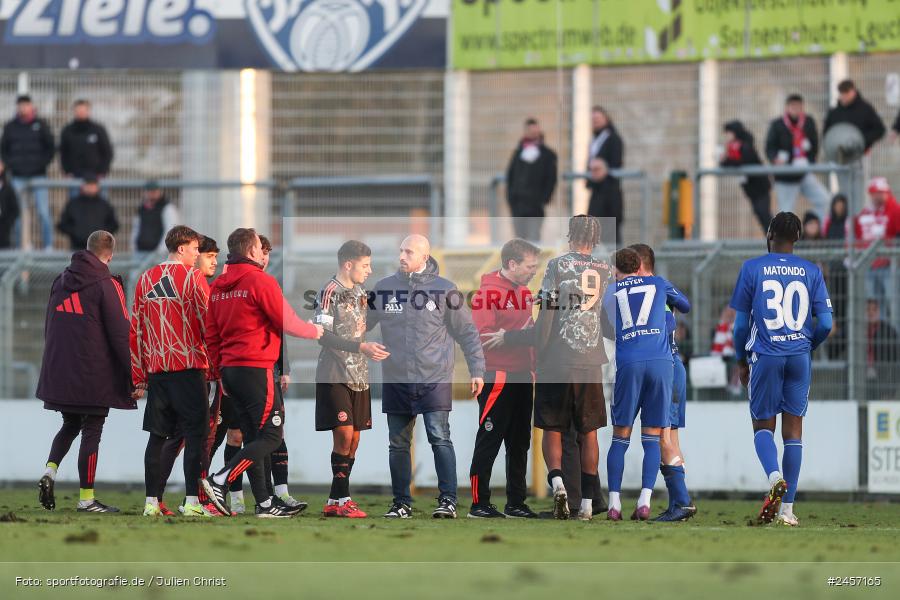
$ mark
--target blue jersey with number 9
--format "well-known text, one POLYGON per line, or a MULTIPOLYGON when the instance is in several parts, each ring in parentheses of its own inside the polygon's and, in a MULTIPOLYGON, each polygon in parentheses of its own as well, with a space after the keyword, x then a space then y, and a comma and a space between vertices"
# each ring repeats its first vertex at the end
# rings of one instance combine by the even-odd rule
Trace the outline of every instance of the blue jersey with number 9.
POLYGON ((751 328, 745 349, 749 352, 778 356, 796 355, 810 352, 813 333, 813 317, 833 310, 821 271, 815 264, 791 254, 770 253, 747 261, 743 264, 737 280, 730 306, 737 311, 751 314, 751 328))

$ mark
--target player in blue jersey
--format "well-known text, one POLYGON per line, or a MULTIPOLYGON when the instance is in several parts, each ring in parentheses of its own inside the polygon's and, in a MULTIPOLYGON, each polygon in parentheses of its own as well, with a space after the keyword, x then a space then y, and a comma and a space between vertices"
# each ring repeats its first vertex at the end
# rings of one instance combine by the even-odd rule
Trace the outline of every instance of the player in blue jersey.
POLYGON ((616 278, 615 290, 604 298, 609 315, 615 313, 616 345, 616 378, 612 408, 613 437, 607 460, 609 491, 608 520, 622 520, 620 495, 625 456, 635 418, 641 413, 641 435, 644 454, 642 469, 642 490, 631 520, 648 520, 650 515, 650 499, 661 461, 660 438, 662 428, 668 426, 672 391, 673 363, 666 323, 667 304, 687 314, 691 307, 685 296, 662 277, 638 275, 641 265, 640 257, 634 250, 625 248, 615 254, 616 278))
POLYGON ((793 213, 781 212, 773 219, 767 232, 768 254, 746 261, 741 268, 730 305, 737 311, 734 328, 734 342, 742 382, 748 389, 756 452, 769 480, 770 489, 759 514, 759 522, 768 523, 776 519, 782 524, 795 526, 799 523, 792 510, 802 461, 802 420, 807 410, 811 371, 811 354, 829 335, 832 325, 832 307, 822 274, 817 265, 793 255, 794 244, 801 238, 802 227, 800 219, 793 213), (784 451, 780 470, 774 436, 777 414, 782 414, 782 432, 784 451))
MULTIPOLYGON (((679 428, 684 428, 686 419, 686 371, 675 340, 676 318, 673 310, 667 305, 666 319, 667 333, 671 349, 674 370, 671 402, 668 425, 663 427, 660 438, 661 459, 660 468, 668 491, 669 501, 667 509, 653 520, 663 522, 684 521, 696 515, 696 508, 692 503, 686 484, 683 453, 680 447, 679 428)), ((639 254, 641 265, 638 276, 653 276, 655 268, 655 253, 648 244, 635 244, 629 247, 639 254)))

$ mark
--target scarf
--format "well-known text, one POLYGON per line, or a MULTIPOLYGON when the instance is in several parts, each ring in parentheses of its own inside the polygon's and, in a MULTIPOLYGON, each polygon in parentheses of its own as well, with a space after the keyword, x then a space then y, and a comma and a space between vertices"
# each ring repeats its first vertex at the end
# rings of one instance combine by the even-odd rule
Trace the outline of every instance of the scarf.
POLYGON ((806 150, 803 145, 806 139, 804 131, 805 119, 805 113, 801 113, 798 118, 795 125, 786 112, 783 116, 783 122, 788 129, 792 136, 792 154, 793 158, 806 158, 806 150))
POLYGON ((742 160, 742 153, 741 155, 742 144, 741 140, 735 139, 727 144, 726 149, 726 158, 730 161, 734 161, 740 163, 742 160))

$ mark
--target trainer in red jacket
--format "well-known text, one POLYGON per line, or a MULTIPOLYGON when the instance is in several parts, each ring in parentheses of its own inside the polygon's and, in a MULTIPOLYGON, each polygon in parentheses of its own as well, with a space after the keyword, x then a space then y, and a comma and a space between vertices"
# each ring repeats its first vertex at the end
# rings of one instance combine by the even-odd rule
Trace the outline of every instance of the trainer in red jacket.
POLYGON ((506 517, 533 518, 537 516, 525 503, 526 498, 527 456, 530 444, 534 389, 534 344, 513 346, 505 342, 505 332, 519 332, 527 340, 533 339, 532 295, 527 286, 537 272, 540 249, 522 239, 514 239, 505 244, 501 251, 502 269, 482 275, 480 288, 472 300, 472 316, 483 343, 486 364, 485 385, 479 396, 479 420, 470 472, 472 491, 472 505, 469 516, 486 518, 503 516, 490 502, 490 475, 501 444, 506 446, 506 490, 507 500, 504 510, 506 517))
MULTIPOLYGON (((877 177, 872 179, 868 187, 870 201, 853 220, 855 238, 860 247, 865 247, 877 240, 883 240, 889 245, 894 238, 900 236, 900 208, 886 179, 882 177, 877 177)), ((889 258, 876 258, 871 265, 872 269, 884 268, 889 265, 889 258)))
POLYGON ((226 271, 213 283, 206 323, 206 339, 212 370, 221 377, 222 388, 232 399, 241 414, 244 446, 219 472, 201 482, 205 491, 217 509, 225 514, 231 514, 225 502, 231 484, 246 470, 257 505, 255 511, 259 517, 290 517, 307 507, 305 503, 288 505, 269 488, 266 464, 271 454, 282 443, 285 414, 282 395, 273 367, 280 354, 282 333, 302 338, 317 339, 323 334, 323 327, 299 319, 284 297, 276 279, 262 270, 263 251, 259 237, 253 229, 239 228, 228 237, 229 258, 226 271))

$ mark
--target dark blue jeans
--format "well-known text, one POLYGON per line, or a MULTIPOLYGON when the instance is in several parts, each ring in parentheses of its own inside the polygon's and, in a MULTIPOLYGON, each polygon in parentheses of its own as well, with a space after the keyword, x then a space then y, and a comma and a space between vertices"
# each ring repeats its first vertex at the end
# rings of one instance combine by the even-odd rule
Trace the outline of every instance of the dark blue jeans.
MULTIPOLYGON (((416 415, 396 414, 387 414, 389 433, 389 462, 391 474, 394 502, 400 502, 412 506, 410 487, 412 476, 412 468, 410 452, 416 415)), ((447 498, 457 503, 457 480, 455 451, 450 437, 449 418, 449 411, 436 411, 422 414, 428 439, 433 451, 441 498, 447 498)))

